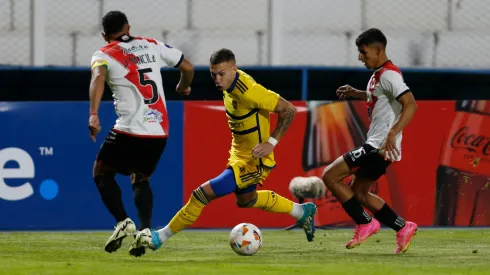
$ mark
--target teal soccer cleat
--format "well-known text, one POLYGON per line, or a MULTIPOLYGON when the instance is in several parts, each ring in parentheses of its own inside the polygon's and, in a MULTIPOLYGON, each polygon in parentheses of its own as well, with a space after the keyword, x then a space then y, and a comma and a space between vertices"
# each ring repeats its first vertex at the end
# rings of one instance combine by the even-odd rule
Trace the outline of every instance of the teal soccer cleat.
POLYGON ((311 242, 313 241, 315 229, 314 220, 314 216, 317 210, 316 205, 310 202, 302 204, 302 205, 304 212, 303 217, 297 221, 297 225, 304 230, 308 241, 311 242))

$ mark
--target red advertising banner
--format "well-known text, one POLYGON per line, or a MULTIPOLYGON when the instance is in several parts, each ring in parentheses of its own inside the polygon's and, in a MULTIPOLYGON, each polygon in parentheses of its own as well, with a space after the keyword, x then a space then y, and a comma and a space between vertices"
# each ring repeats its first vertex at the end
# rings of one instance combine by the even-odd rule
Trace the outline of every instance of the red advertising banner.
MULTIPOLYGON (((371 191, 381 196, 402 216, 423 226, 437 225, 476 226, 490 226, 490 220, 490 189, 490 101, 418 101, 418 111, 412 121, 403 132, 402 151, 402 161, 392 164, 385 175, 374 185, 371 191)), ((289 190, 289 182, 296 176, 321 176, 324 168, 339 156, 364 142, 369 124, 366 105, 360 101, 327 102, 323 101, 293 102, 298 110, 292 126, 275 149, 277 166, 266 180, 262 189, 272 190, 290 199, 294 199, 289 190)), ((231 136, 222 101, 185 102, 184 133, 184 201, 188 200, 191 192, 201 184, 219 175, 226 167, 231 141, 231 136)), ((294 223, 294 219, 287 215, 271 213, 256 209, 241 209, 236 206, 234 195, 210 202, 193 228, 229 228, 241 222, 250 222, 262 227, 284 227, 294 223)), ((325 197, 314 201, 318 207, 316 225, 348 225, 353 223, 328 190, 325 197)), ((272 114, 272 128, 278 118, 272 114)))

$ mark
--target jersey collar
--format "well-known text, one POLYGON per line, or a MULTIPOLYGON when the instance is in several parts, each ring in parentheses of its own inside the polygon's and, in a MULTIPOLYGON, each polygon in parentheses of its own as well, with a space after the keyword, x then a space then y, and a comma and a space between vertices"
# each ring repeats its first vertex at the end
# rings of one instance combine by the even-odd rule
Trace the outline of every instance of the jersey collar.
POLYGON ((122 35, 118 37, 115 39, 113 40, 116 40, 120 42, 129 42, 135 39, 131 36, 126 34, 122 34, 122 35))
POLYGON ((235 78, 231 85, 226 91, 229 93, 231 93, 234 89, 237 81, 239 77, 239 74, 237 70, 235 78))
POLYGON ((124 34, 112 40, 106 47, 111 47, 119 43, 120 42, 129 42, 135 39, 134 38, 134 37, 124 34))
POLYGON ((375 71, 377 71, 385 66, 386 64, 391 63, 391 60, 388 60, 385 62, 380 66, 375 69, 375 71))

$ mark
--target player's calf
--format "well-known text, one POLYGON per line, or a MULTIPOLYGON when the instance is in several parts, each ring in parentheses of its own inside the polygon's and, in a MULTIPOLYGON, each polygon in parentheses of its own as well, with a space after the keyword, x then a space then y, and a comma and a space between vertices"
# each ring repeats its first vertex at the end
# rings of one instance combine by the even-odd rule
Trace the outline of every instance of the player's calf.
POLYGON ((369 192, 369 189, 375 181, 375 179, 364 178, 356 176, 353 181, 352 188, 355 193, 355 197, 360 201, 362 205, 368 209, 373 213, 375 218, 380 222, 398 232, 404 227, 406 223, 404 219, 395 212, 383 199, 376 195, 369 192))
POLYGON ((203 209, 210 201, 204 190, 203 186, 200 186, 192 192, 191 196, 187 204, 176 213, 168 225, 158 231, 154 231, 148 228, 141 231, 136 235, 135 239, 130 248, 130 254, 137 257, 136 252, 142 247, 147 247, 153 250, 157 249, 166 241, 175 234, 183 230, 194 223, 199 217, 203 209))
POLYGON ((139 230, 142 230, 146 228, 151 228, 151 224, 153 204, 153 193, 149 181, 149 177, 145 175, 141 174, 132 174, 132 188, 134 196, 134 202, 136 207, 138 211, 138 215, 140 223, 139 230))
POLYGON ((111 172, 100 174, 94 175, 94 181, 99 192, 102 200, 104 204, 108 210, 112 215, 116 221, 116 222, 120 222, 124 220, 128 217, 123 204, 121 190, 119 186, 115 180, 115 174, 111 172))
POLYGON ((239 192, 236 196, 237 198, 237 205, 242 208, 246 207, 249 208, 258 208, 270 212, 288 214, 296 218, 298 226, 305 231, 308 241, 313 241, 315 228, 314 227, 314 216, 316 212, 316 206, 312 203, 298 204, 272 191, 265 190, 256 192, 254 188, 253 191, 243 194, 239 192))
POLYGON ((342 204, 342 206, 346 213, 355 221, 356 225, 354 236, 346 245, 348 249, 353 248, 361 244, 368 238, 379 231, 380 227, 379 222, 374 219, 364 210, 363 206, 350 187, 344 184, 343 179, 352 173, 350 167, 346 161, 344 156, 341 156, 326 168, 322 178, 327 187, 332 193, 342 204))

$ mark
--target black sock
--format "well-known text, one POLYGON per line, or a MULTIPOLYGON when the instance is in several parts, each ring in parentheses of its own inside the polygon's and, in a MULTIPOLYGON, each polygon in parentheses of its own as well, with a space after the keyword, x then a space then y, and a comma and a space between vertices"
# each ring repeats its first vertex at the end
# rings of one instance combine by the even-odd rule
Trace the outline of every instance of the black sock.
POLYGON ((121 194, 121 190, 114 178, 114 174, 109 176, 95 176, 94 181, 101 196, 102 200, 106 207, 115 219, 117 223, 124 220, 128 217, 125 210, 122 200, 121 194))
POLYGON ((347 213, 356 223, 357 224, 367 224, 367 223, 371 222, 372 218, 370 217, 368 213, 366 213, 361 204, 355 196, 350 199, 342 204, 342 206, 347 213))
POLYGON ((147 228, 151 228, 151 224, 153 204, 153 194, 149 182, 144 182, 135 183, 132 185, 134 196, 134 201, 137 209, 140 222, 140 230, 147 228))
POLYGON ((394 230, 398 232, 400 230, 405 226, 405 220, 397 214, 385 203, 381 209, 377 212, 374 215, 377 220, 388 226, 394 230))

